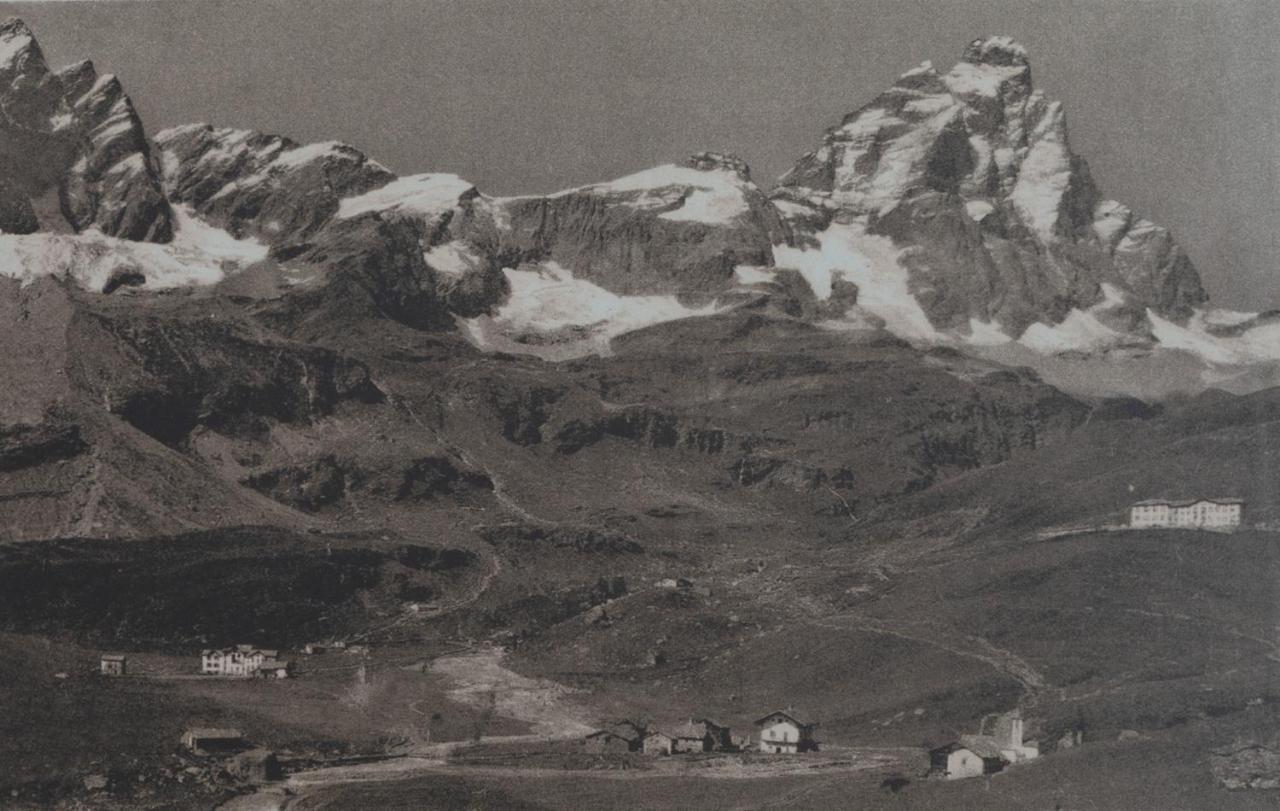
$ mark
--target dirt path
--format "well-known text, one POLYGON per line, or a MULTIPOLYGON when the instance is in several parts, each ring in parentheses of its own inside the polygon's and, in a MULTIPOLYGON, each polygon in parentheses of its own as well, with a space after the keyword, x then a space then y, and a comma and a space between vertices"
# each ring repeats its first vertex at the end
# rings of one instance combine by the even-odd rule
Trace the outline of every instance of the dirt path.
POLYGON ((853 629, 894 636, 934 647, 957 655, 982 661, 1003 674, 1015 679, 1023 688, 1025 700, 1032 704, 1046 685, 1043 675, 1032 666, 1012 652, 1001 648, 980 636, 959 634, 952 629, 934 623, 876 619, 854 614, 844 614, 811 621, 814 625, 836 629, 853 629))

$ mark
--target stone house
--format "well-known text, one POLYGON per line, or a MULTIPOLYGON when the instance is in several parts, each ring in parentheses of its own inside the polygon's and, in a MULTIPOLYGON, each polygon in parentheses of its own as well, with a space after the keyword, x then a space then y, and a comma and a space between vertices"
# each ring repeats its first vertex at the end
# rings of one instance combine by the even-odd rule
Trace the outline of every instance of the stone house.
POLYGON ((103 654, 100 659, 100 674, 108 676, 121 676, 126 675, 127 669, 127 657, 119 654, 103 654))
POLYGON ((583 745, 584 751, 595 754, 622 753, 633 751, 633 742, 628 739, 609 730, 600 730, 589 734, 584 738, 583 745))
POLYGON ((671 736, 659 731, 651 729, 646 734, 641 742, 641 750, 644 754, 653 755, 670 755, 673 751, 673 740, 671 736))

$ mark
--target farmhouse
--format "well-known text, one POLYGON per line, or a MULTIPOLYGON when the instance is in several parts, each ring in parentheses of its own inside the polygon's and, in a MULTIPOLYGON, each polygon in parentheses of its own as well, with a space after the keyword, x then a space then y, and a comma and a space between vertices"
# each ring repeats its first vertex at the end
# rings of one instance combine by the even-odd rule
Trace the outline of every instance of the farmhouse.
POLYGON ((1129 526, 1136 528, 1196 528, 1226 530, 1240 526, 1243 516, 1244 500, 1236 498, 1222 498, 1210 499, 1200 498, 1180 501, 1157 499, 1141 501, 1132 505, 1130 509, 1129 526))
POLYGON ((205 649, 202 653, 201 673, 215 675, 252 676, 263 662, 276 660, 278 656, 277 650, 255 648, 254 646, 241 644, 230 648, 220 649, 205 649))
POLYGON ((127 659, 124 655, 116 654, 102 654, 100 661, 100 674, 110 676, 122 676, 126 674, 127 666, 127 659))
POLYGON ((588 734, 585 738, 583 744, 584 751, 597 754, 612 753, 624 753, 632 751, 632 741, 609 730, 601 730, 588 734))
POLYGON ((756 721, 755 725, 760 728, 759 741, 759 750, 763 752, 786 754, 819 750, 816 738, 817 723, 805 723, 798 720, 788 711, 776 711, 756 721))

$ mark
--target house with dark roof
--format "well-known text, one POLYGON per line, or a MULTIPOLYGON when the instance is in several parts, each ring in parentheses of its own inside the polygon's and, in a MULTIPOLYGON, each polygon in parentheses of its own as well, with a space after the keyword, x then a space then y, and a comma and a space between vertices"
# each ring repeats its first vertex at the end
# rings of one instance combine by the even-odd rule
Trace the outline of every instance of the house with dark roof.
POLYGON ((997 747, 987 742, 975 742, 971 745, 964 743, 963 736, 961 740, 930 750, 930 772, 951 779, 959 779, 993 773, 1003 770, 1006 764, 997 747))
POLYGON ((599 730, 586 735, 583 741, 583 751, 596 754, 617 753, 626 753, 633 750, 632 741, 610 730, 599 730))
POLYGON ((759 751, 778 754, 790 754, 817 751, 819 746, 816 736, 817 723, 804 722, 796 718, 790 709, 786 711, 775 711, 755 721, 755 725, 759 728, 758 745, 759 751))

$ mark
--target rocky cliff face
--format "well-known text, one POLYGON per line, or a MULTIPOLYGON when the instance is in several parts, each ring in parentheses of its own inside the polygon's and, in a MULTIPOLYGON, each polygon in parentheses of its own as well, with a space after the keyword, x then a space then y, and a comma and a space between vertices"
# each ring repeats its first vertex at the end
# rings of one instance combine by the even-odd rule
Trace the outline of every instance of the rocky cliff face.
POLYGON ((0 184, 0 230, 9 233, 30 233, 40 230, 83 230, 94 228, 106 235, 141 241, 166 242, 172 237, 169 203, 160 186, 141 121, 118 81, 111 75, 99 76, 88 61, 55 72, 51 71, 27 25, 16 19, 0 24, 0 184))
MULTIPOLYGON (((920 328, 965 333, 992 341, 1022 336, 1032 324, 1059 325, 1074 311, 1088 311, 1101 328, 1140 337, 1146 333, 1145 310, 1182 320, 1207 299, 1193 265, 1167 231, 1101 195, 1084 159, 1071 152, 1063 108, 1033 88, 1026 50, 1007 38, 995 37, 973 41, 958 64, 944 75, 927 63, 903 75, 894 86, 829 130, 818 149, 802 158, 781 181, 773 196, 800 233, 819 248, 846 239, 855 251, 878 236, 889 240, 864 283, 887 288, 889 275, 922 309, 920 328)), ((884 301, 871 312, 885 318, 893 309, 884 301)))
POLYGON ((526 261, 554 261, 576 276, 621 295, 716 293, 734 286, 734 269, 739 265, 772 265, 772 244, 787 240, 788 232, 778 213, 751 179, 746 164, 734 156, 699 152, 683 166, 662 166, 612 181, 538 197, 509 198, 497 202, 503 227, 499 244, 501 254, 526 261))
POLYGON ((156 145, 160 152, 166 188, 174 201, 190 205, 196 212, 236 236, 255 236, 268 243, 304 239, 314 234, 334 216, 342 198, 357 195, 384 185, 396 178, 391 172, 352 147, 334 141, 302 146, 287 138, 245 130, 217 128, 202 123, 164 130, 156 135, 156 145))

